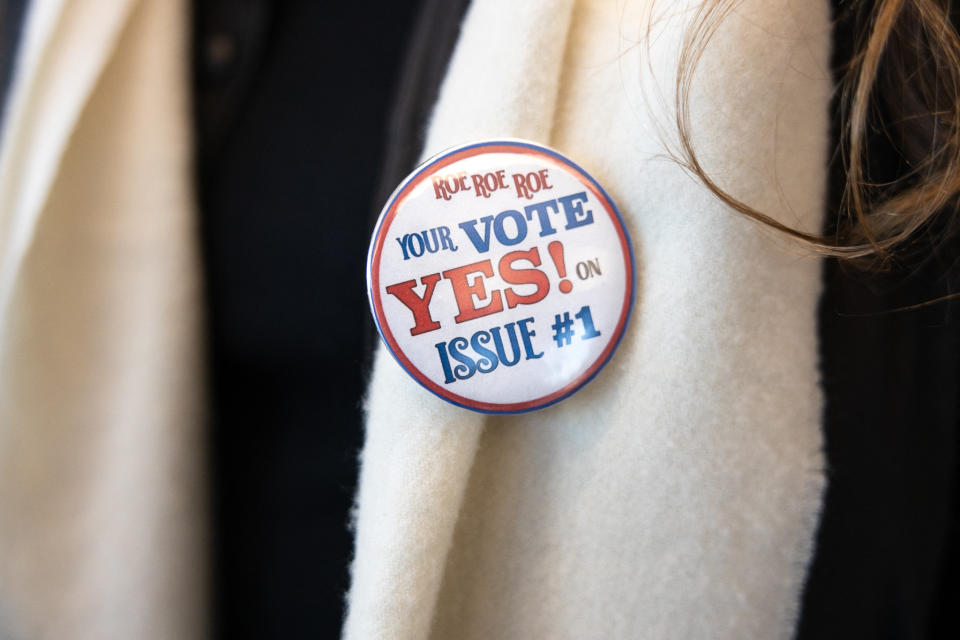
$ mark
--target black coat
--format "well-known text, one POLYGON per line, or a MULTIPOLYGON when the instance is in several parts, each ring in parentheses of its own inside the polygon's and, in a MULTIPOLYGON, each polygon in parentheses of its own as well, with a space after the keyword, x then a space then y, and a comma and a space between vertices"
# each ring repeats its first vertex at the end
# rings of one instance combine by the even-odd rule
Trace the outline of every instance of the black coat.
MULTIPOLYGON (((337 637, 352 542, 347 526, 362 432, 359 404, 373 338, 365 296, 363 260, 374 216, 391 190, 415 166, 426 120, 454 44, 466 0, 329 3, 199 0, 196 5, 196 118, 213 389, 211 434, 215 524, 214 567, 218 629, 223 637, 337 637)), ((958 430, 960 419, 960 300, 904 311, 894 311, 960 290, 960 242, 942 245, 930 241, 888 275, 863 274, 828 259, 819 316, 828 488, 799 623, 799 638, 960 638, 960 505, 958 501, 958 430)), ((896 172, 896 153, 880 135, 870 142, 875 164, 896 172)), ((839 161, 832 165, 828 222, 836 216, 844 175, 839 161)), ((836 67, 850 55, 853 36, 841 20, 834 45, 836 67)))

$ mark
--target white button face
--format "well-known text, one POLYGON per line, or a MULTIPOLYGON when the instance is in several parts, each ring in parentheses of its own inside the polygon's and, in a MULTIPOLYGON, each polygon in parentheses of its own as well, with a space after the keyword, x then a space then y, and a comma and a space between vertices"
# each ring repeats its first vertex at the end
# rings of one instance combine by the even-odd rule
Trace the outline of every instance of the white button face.
POLYGON ((367 258, 368 291, 375 320, 386 345, 403 368, 428 390, 463 408, 492 413, 512 413, 536 410, 564 399, 588 382, 610 360, 628 322, 633 298, 634 270, 630 241, 616 207, 597 182, 575 163, 553 150, 520 140, 497 140, 466 145, 449 150, 425 162, 398 187, 381 213, 367 258))

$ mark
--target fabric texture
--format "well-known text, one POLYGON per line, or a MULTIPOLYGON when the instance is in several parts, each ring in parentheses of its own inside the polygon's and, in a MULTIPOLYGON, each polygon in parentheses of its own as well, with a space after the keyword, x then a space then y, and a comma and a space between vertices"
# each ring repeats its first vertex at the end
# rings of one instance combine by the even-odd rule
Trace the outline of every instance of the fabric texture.
MULTIPOLYGON (((367 404, 368 419, 357 505, 356 551, 344 638, 474 638, 791 637, 824 484, 820 426, 822 400, 817 371, 816 308, 820 287, 820 262, 727 209, 670 159, 673 83, 679 47, 697 2, 637 3, 476 0, 470 8, 430 125, 423 156, 478 138, 514 136, 549 144, 587 168, 617 201, 632 236, 637 264, 636 308, 619 351, 595 380, 568 400, 542 411, 516 416, 482 416, 447 404, 417 386, 381 347, 377 356, 367 404)), ((708 172, 736 196, 797 227, 816 232, 823 222, 830 89, 828 9, 825 2, 747 0, 723 22, 697 70, 691 100, 694 143, 708 172)))
POLYGON ((357 457, 363 438, 361 401, 366 385, 363 363, 373 344, 365 323, 369 316, 363 267, 370 235, 367 227, 384 141, 388 103, 417 1, 381 0, 360 3, 290 0, 194 0, 196 150, 208 340, 211 554, 215 638, 336 639, 342 626, 353 536, 347 525, 356 487, 357 457))
MULTIPOLYGON (((960 396, 960 297, 926 305, 960 290, 960 237, 949 232, 956 217, 946 210, 926 231, 901 250, 890 270, 867 274, 835 260, 827 261, 819 312, 820 364, 825 403, 823 423, 828 481, 813 558, 806 583, 797 640, 865 637, 948 639, 960 637, 960 396)), ((871 179, 881 184, 898 180, 905 165, 903 134, 891 136, 890 128, 871 128, 864 141, 869 153, 871 179)), ((833 70, 838 83, 856 49, 855 18, 864 5, 834 0, 833 70)), ((841 156, 836 153, 831 162, 826 233, 834 234, 847 179, 841 156)), ((911 92, 909 87, 887 96, 879 92, 875 107, 884 122, 899 123, 903 97, 911 92)), ((833 149, 838 148, 841 131, 839 95, 834 94, 833 149)), ((960 25, 960 11, 954 6, 952 18, 955 28, 960 25)))
POLYGON ((23 27, 23 23, 26 11, 27 0, 8 0, 0 3, 0 125, 2 125, 7 93, 9 88, 15 54, 18 48, 23 27))
POLYGON ((0 163, 0 638, 194 638, 205 631, 204 496, 200 466, 203 456, 198 295, 194 232, 186 69, 186 4, 180 0, 69 1, 39 0, 31 4, 7 112, 0 163))

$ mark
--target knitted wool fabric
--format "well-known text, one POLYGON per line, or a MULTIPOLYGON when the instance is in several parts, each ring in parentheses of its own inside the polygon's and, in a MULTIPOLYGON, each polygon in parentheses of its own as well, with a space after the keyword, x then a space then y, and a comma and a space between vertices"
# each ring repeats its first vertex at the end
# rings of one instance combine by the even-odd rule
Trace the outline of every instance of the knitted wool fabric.
MULTIPOLYGON (((637 264, 636 309, 618 353, 594 381, 572 397, 543 411, 513 416, 484 416, 447 404, 421 388, 380 347, 367 401, 367 428, 357 502, 356 549, 344 636, 349 639, 502 638, 788 638, 792 633, 824 485, 815 311, 820 288, 820 261, 726 208, 666 155, 674 142, 672 99, 679 49, 698 2, 583 0, 474 0, 467 16, 431 122, 423 157, 473 139, 512 136, 549 144, 585 167, 615 199, 631 232, 637 264)), ((690 103, 693 140, 707 172, 736 196, 791 226, 817 232, 823 220, 830 92, 828 7, 822 0, 747 0, 721 24, 696 73, 690 103)))
POLYGON ((33 0, 30 7, 5 120, 0 165, 0 638, 152 639, 202 637, 206 630, 202 405, 199 280, 194 244, 187 53, 187 4, 182 0, 33 0))

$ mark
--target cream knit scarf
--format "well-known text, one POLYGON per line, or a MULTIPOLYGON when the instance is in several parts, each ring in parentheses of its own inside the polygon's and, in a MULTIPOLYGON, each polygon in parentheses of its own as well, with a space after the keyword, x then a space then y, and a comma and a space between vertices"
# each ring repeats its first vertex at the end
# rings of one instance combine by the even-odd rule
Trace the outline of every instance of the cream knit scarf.
POLYGON ((195 250, 187 73, 188 25, 185 0, 31 0, 5 120, 0 158, 0 639, 148 640, 201 638, 206 628, 202 429, 198 286, 195 250))
MULTIPOLYGON (((820 263, 728 209, 664 155, 671 140, 672 95, 679 45, 698 1, 634 0, 473 0, 429 129, 424 157, 456 144, 488 137, 521 137, 550 145, 580 163, 602 183, 621 209, 632 236, 637 264, 636 311, 618 353, 594 381, 572 397, 548 409, 519 416, 484 416, 447 404, 421 388, 380 348, 367 402, 367 429, 357 507, 356 553, 345 635, 350 640, 664 638, 789 638, 793 632, 823 487, 815 309, 820 289, 820 263)), ((814 232, 822 225, 827 157, 830 29, 826 0, 747 0, 723 23, 697 71, 691 106, 694 141, 708 172, 733 194, 790 224, 814 232)))

